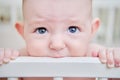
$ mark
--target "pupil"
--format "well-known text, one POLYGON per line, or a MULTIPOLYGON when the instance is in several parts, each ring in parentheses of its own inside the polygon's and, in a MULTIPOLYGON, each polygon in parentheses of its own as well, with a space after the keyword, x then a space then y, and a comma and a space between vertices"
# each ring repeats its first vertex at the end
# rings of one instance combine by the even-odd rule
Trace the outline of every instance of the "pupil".
POLYGON ((70 27, 69 28, 69 32, 74 33, 76 32, 76 27, 72 26, 70 27))
POLYGON ((39 28, 38 31, 40 34, 44 34, 46 31, 46 29, 44 28, 39 28))

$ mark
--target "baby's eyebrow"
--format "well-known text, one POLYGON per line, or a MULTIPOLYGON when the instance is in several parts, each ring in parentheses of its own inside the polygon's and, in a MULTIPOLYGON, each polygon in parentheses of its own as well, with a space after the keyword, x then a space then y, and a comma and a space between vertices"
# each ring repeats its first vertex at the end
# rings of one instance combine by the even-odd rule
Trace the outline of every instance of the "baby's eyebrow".
POLYGON ((84 24, 79 18, 71 17, 72 18, 67 18, 66 21, 74 23, 78 23, 82 25, 83 24, 84 24))
POLYGON ((29 21, 28 26, 34 26, 39 25, 47 20, 43 19, 36 19, 34 20, 29 21))
POLYGON ((75 17, 70 17, 72 18, 68 18, 68 20, 73 21, 79 21, 79 19, 75 17))
POLYGON ((71 19, 67 20, 69 24, 70 23, 71 23, 75 25, 76 24, 77 25, 81 25, 81 26, 85 25, 85 23, 81 23, 83 22, 78 19, 71 19))

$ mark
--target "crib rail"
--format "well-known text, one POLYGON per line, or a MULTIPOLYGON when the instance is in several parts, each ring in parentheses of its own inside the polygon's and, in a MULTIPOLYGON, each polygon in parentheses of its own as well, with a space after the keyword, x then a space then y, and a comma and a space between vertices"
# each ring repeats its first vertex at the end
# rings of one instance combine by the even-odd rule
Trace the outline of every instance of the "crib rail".
POLYGON ((14 60, 7 64, 0 66, 0 77, 31 77, 54 77, 54 80, 62 80, 62 77, 90 77, 107 78, 120 78, 120 68, 110 68, 112 69, 107 68, 105 64, 101 64, 98 58, 94 58, 88 57, 85 58, 81 57, 75 57, 59 58, 55 58, 41 57, 43 58, 37 57, 20 57, 15 60, 14 60))

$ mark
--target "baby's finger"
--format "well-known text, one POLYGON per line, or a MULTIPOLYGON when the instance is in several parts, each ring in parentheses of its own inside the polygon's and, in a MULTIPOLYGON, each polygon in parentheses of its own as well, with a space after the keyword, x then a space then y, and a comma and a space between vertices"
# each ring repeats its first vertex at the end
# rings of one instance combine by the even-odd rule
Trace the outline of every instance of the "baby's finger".
POLYGON ((19 52, 17 50, 13 50, 12 53, 11 59, 15 59, 19 56, 19 52))
POLYGON ((106 50, 105 49, 101 49, 99 52, 99 58, 102 63, 106 63, 107 62, 106 55, 106 50))
POLYGON ((114 67, 114 60, 113 53, 113 49, 108 49, 107 52, 107 66, 110 68, 114 67))
POLYGON ((10 60, 11 54, 11 50, 9 49, 5 49, 3 62, 6 63, 8 63, 10 60))
POLYGON ((120 67, 120 48, 115 48, 114 51, 114 57, 115 67, 120 67))
POLYGON ((4 48, 0 48, 0 65, 3 64, 4 52, 4 48))

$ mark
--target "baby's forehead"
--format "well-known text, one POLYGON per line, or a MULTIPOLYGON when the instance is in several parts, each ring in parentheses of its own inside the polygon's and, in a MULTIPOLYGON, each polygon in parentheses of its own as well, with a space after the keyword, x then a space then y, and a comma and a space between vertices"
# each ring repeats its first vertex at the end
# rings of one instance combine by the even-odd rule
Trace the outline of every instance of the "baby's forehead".
POLYGON ((73 19, 77 18, 76 17, 84 19, 86 17, 91 16, 91 0, 68 0, 70 1, 66 0, 34 0, 36 1, 32 0, 23 0, 23 10, 24 18, 31 19, 37 17, 41 17, 45 19, 46 18, 55 19, 59 19, 57 20, 64 18, 68 18, 66 17, 73 19))

